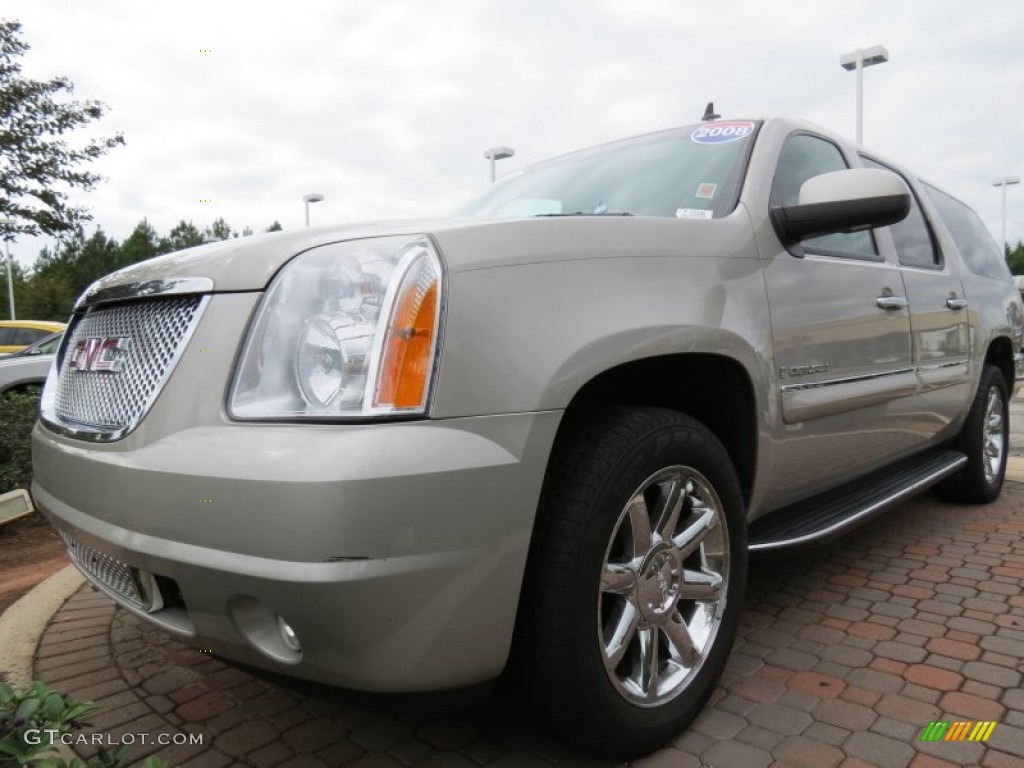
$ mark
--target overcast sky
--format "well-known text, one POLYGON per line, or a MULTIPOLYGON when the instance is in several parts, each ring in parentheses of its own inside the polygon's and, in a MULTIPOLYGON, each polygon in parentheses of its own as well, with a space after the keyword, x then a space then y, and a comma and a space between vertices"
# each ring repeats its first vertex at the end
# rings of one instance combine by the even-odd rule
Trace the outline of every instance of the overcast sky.
MULTIPOLYGON (((95 224, 120 241, 144 216, 164 235, 182 217, 203 226, 222 216, 234 228, 265 229, 275 218, 287 229, 303 226, 303 193, 322 192, 327 199, 310 208, 314 225, 396 217, 443 215, 488 184, 487 146, 511 145, 517 156, 499 163, 499 173, 603 141, 697 121, 709 99, 725 117, 800 116, 852 137, 855 133, 855 76, 839 67, 839 54, 882 43, 890 51, 890 62, 865 70, 865 143, 956 194, 978 210, 998 239, 1002 206, 994 178, 1024 175, 1024 2, 1017 0, 898 2, 636 0, 295 0, 287 2, 80 0, 2 0, 0 18, 19 20, 31 49, 23 60, 26 75, 41 79, 63 74, 74 82, 79 99, 100 99, 110 108, 97 133, 123 132, 128 143, 92 166, 108 179, 82 200, 92 208, 95 224)), ((1008 188, 1008 241, 1024 240, 1024 185, 1008 188)), ((24 239, 13 248, 20 262, 30 264, 47 239, 24 239)))

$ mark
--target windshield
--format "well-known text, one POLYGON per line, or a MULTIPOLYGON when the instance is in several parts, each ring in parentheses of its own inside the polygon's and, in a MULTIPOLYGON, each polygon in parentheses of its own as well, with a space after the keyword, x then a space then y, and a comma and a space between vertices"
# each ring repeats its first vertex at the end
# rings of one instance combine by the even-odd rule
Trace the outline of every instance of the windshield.
POLYGON ((713 218, 727 215, 735 206, 747 157, 759 124, 748 120, 693 125, 583 150, 532 167, 499 182, 456 212, 461 216, 508 217, 591 215, 628 215, 687 218, 713 218))

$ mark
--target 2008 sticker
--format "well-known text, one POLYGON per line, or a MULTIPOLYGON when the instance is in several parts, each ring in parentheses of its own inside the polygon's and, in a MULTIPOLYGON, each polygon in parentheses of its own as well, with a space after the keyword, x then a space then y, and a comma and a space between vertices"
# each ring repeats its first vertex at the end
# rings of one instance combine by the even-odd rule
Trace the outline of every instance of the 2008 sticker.
POLYGON ((719 144, 739 140, 750 136, 753 132, 755 127, 753 122, 745 121, 715 123, 698 127, 690 134, 693 142, 705 144, 719 144))

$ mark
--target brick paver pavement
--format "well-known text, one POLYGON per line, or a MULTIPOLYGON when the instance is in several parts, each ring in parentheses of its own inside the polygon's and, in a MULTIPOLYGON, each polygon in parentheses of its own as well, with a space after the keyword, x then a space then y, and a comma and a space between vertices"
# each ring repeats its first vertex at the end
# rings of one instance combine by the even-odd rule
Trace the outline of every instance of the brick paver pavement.
MULTIPOLYGON (((989 766, 1024 766, 1024 597, 1019 586, 1024 575, 1024 484, 1008 483, 999 502, 978 508, 946 504, 929 495, 908 503, 823 549, 754 560, 740 636, 721 685, 703 715, 668 747, 634 764, 651 768, 794 766, 811 768, 989 766), (919 742, 923 727, 933 720, 998 720, 989 742, 919 742)), ((506 767, 612 765, 580 754, 523 717, 503 711, 498 704, 441 712, 436 697, 411 700, 362 696, 258 676, 224 664, 151 627, 85 587, 52 620, 37 650, 37 676, 63 690, 101 705, 91 722, 103 734, 202 735, 202 745, 133 745, 133 759, 155 752, 174 766, 393 766, 506 767)))

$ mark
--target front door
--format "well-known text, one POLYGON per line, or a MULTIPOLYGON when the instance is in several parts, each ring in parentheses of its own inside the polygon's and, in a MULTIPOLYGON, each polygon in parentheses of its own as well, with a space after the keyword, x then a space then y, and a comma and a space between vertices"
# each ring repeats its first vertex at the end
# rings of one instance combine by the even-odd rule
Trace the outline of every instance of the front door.
MULTIPOLYGON (((812 238, 789 250, 780 242, 762 243, 762 251, 770 256, 764 272, 770 304, 778 402, 782 420, 777 435, 773 474, 776 497, 768 503, 780 504, 801 498, 892 461, 895 456, 907 453, 915 440, 914 427, 896 416, 902 399, 913 396, 919 384, 912 363, 909 303, 898 264, 880 254, 871 231, 812 238)), ((813 176, 849 167, 838 145, 810 133, 796 133, 785 140, 772 186, 772 206, 796 204, 801 184, 813 176)))

